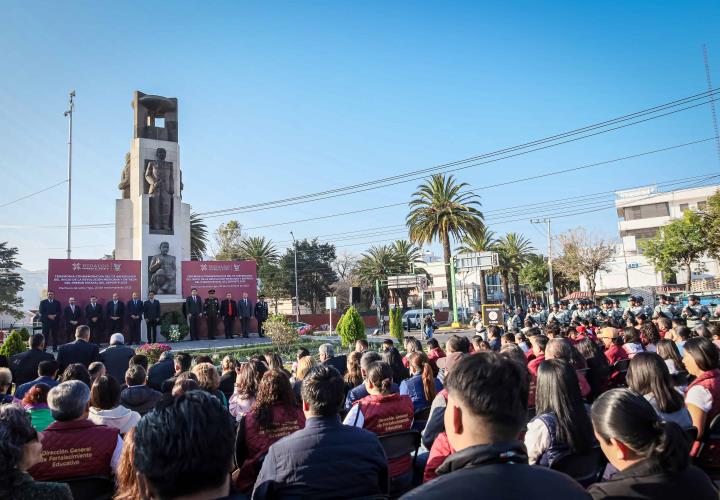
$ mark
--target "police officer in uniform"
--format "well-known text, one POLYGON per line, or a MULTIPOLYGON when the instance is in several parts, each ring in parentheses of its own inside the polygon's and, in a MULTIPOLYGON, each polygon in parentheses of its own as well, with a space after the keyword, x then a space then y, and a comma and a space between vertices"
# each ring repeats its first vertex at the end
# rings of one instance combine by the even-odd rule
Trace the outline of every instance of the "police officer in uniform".
POLYGON ((642 297, 634 295, 629 297, 629 305, 626 309, 623 315, 623 320, 631 319, 634 321, 637 315, 645 313, 645 308, 641 305, 642 297))
POLYGON ((681 316, 686 319, 686 326, 692 330, 700 326, 706 325, 710 315, 708 308, 700 303, 697 295, 692 294, 688 296, 688 305, 683 308, 681 316))
POLYGON ((614 320, 614 316, 613 309, 614 303, 613 299, 607 297, 602 300, 602 308, 597 315, 597 320, 602 323, 606 325, 610 325, 614 320))
POLYGON ((564 314, 560 309, 558 303, 553 303, 551 306, 551 310, 547 317, 547 322, 548 324, 554 321, 561 326, 563 324, 564 314))
POLYGON ((217 332, 218 317, 220 312, 220 304, 218 300, 215 296, 215 290, 211 288, 208 292, 209 296, 205 299, 203 311, 206 317, 208 339, 215 340, 215 336, 217 332))
POLYGON ((671 320, 676 316, 676 311, 674 306, 668 302, 668 297, 662 293, 659 297, 660 304, 656 305, 654 309, 652 318, 657 319, 661 317, 664 317, 671 320))
POLYGON ((515 309, 514 313, 507 323, 508 331, 520 331, 523 326, 522 307, 518 306, 515 309))
POLYGON ((545 325, 547 321, 547 313, 540 307, 536 303, 532 303, 527 316, 531 317, 536 325, 541 326, 545 325))
POLYGON ((559 304, 560 304, 561 322, 562 325, 567 325, 570 323, 571 313, 568 308, 569 304, 567 300, 561 300, 559 304))

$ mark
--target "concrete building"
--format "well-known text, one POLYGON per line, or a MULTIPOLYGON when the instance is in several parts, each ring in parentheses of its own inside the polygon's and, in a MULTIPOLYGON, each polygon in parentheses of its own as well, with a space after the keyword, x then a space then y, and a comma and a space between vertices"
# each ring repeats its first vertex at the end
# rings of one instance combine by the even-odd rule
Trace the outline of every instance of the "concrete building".
MULTIPOLYGON (((642 253, 641 242, 655 237, 661 227, 674 220, 679 219, 686 210, 700 211, 704 209, 707 203, 707 199, 719 190, 720 186, 710 186, 663 192, 655 185, 629 190, 617 191, 615 203, 617 213, 620 243, 616 245, 616 255, 610 265, 611 271, 599 273, 597 279, 597 290, 627 287, 646 287, 661 286, 668 281, 663 274, 655 271, 654 267, 642 253)), ((693 281, 720 276, 720 269, 716 260, 704 257, 702 264, 693 269, 693 281)), ((688 277, 684 269, 677 273, 677 283, 682 284, 687 282, 688 277)), ((581 279, 581 291, 588 291, 587 284, 581 279)))

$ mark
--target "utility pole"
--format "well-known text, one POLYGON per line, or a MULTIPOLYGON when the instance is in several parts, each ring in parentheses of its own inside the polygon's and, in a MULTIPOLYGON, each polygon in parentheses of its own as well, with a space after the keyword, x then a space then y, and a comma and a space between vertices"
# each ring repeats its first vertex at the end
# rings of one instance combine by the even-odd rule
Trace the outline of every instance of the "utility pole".
POLYGON ((72 140, 73 118, 75 92, 74 90, 69 93, 69 104, 68 109, 64 114, 64 116, 69 118, 68 151, 68 172, 67 176, 68 188, 67 213, 67 259, 71 259, 71 234, 72 222, 71 218, 72 208, 72 140))
POLYGON ((295 239, 292 231, 290 231, 291 236, 293 240, 293 243, 295 251, 294 259, 295 277, 295 288, 296 310, 296 322, 300 323, 299 322, 300 311, 299 298, 298 278, 297 259, 297 254, 298 250, 297 243, 295 239))
POLYGON ((547 226, 548 250, 548 260, 549 282, 549 296, 548 305, 555 303, 555 295, 553 275, 552 264, 552 243, 551 222, 551 218, 546 218, 542 219, 532 219, 530 223, 537 224, 545 223, 547 226))
POLYGON ((375 282, 376 294, 376 300, 377 322, 377 327, 380 328, 382 327, 381 305, 382 305, 381 299, 380 288, 380 280, 376 278, 375 282))
POLYGON ((720 132, 718 125, 714 94, 712 94, 713 89, 712 85, 711 72, 708 55, 707 45, 703 43, 703 52, 706 77, 709 92, 711 92, 710 97, 711 99, 710 104, 711 112, 715 134, 716 145, 716 149, 719 161, 720 161, 720 132))

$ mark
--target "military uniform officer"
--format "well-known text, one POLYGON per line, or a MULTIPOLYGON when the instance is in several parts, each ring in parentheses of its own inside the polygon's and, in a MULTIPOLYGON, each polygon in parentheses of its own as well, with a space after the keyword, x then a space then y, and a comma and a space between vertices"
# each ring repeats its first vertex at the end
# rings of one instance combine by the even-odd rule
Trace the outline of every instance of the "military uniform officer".
POLYGON ((633 295, 629 297, 629 306, 625 310, 623 316, 623 320, 626 320, 630 318, 634 319, 640 314, 645 314, 645 309, 642 305, 643 298, 639 296, 633 295))
POLYGON ((688 296, 688 305, 683 308, 681 316, 686 319, 687 327, 693 330, 699 326, 706 325, 710 315, 708 308, 700 303, 697 295, 692 294, 688 296))
POLYGON ((661 317, 664 317, 672 320, 676 315, 676 311, 674 306, 668 302, 668 297, 664 294, 659 296, 660 303, 655 306, 653 313, 653 319, 657 319, 661 317))
POLYGON ((507 327, 509 332, 518 331, 523 327, 522 308, 519 306, 515 308, 514 313, 507 323, 507 327))
POLYGON ((565 311, 561 311, 558 303, 551 304, 551 310, 547 317, 547 322, 548 324, 554 321, 560 325, 564 325, 565 311))
POLYGON ((219 301, 215 295, 215 290, 211 288, 208 292, 209 297, 205 299, 203 311, 207 319, 207 331, 209 340, 214 340, 217 332, 217 325, 220 312, 220 305, 219 301))
POLYGON ((542 326, 546 324, 547 320, 547 313, 535 303, 531 303, 530 310, 527 315, 532 318, 536 325, 542 326))
POLYGON ((602 302, 602 307, 596 317, 597 320, 607 325, 613 322, 614 318, 613 307, 614 303, 612 298, 606 297, 602 302))

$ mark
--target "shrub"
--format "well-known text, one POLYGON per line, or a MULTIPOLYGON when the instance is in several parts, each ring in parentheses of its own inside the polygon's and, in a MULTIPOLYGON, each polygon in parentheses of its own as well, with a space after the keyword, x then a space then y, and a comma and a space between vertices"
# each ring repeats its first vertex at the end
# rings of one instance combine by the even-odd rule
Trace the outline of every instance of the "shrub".
POLYGON ((142 354, 147 356, 150 366, 158 361, 160 356, 163 352, 172 350, 171 346, 166 344, 158 343, 153 343, 151 344, 147 343, 143 344, 136 348, 136 354, 142 354))
POLYGON ((264 324, 264 329, 266 334, 272 341, 275 346, 281 351, 288 351, 293 344, 298 340, 299 336, 297 328, 292 325, 284 315, 280 314, 272 314, 264 324))
POLYGON ((395 309, 390 309, 389 313, 390 321, 390 335, 399 341, 401 345, 404 337, 404 330, 402 318, 403 317, 403 313, 402 309, 396 307, 395 309))
POLYGON ((3 355, 9 358, 14 355, 24 352, 28 349, 26 342, 23 342, 21 333, 13 329, 5 339, 3 343, 0 347, 0 355, 3 355))
POLYGON ((366 339, 365 325, 360 315, 352 305, 341 317, 336 326, 336 330, 340 337, 343 347, 347 347, 353 344, 358 340, 362 339, 366 339))
POLYGON ((19 335, 20 334, 23 341, 24 342, 28 342, 28 341, 30 337, 30 333, 26 327, 22 327, 19 331, 19 335))

